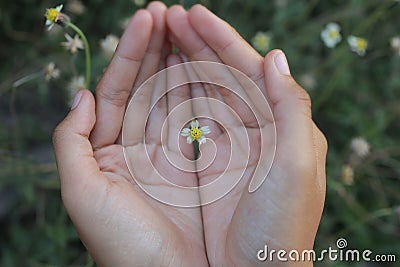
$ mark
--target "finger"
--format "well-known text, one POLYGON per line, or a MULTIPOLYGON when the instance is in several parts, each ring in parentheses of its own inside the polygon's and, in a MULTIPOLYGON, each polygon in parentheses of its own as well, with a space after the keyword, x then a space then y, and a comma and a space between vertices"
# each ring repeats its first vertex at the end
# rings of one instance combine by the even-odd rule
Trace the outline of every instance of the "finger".
POLYGON ((295 82, 291 75, 288 63, 284 53, 279 50, 273 50, 265 57, 265 80, 267 92, 271 100, 273 113, 276 125, 277 135, 277 145, 276 162, 281 162, 290 166, 287 168, 295 170, 299 167, 302 168, 311 164, 315 164, 315 157, 310 153, 303 153, 311 150, 307 148, 314 147, 313 138, 311 114, 311 101, 308 93, 295 82), (286 157, 287 153, 292 153, 292 157, 300 159, 295 163, 288 163, 286 157), (292 138, 295 134, 296 138, 292 138))
POLYGON ((61 185, 61 190, 64 202, 67 207, 76 204, 89 193, 82 191, 89 190, 103 186, 107 183, 107 178, 101 173, 97 163, 93 155, 93 150, 88 138, 95 123, 95 105, 93 96, 88 90, 82 90, 77 93, 73 103, 77 105, 57 127, 54 132, 53 139, 57 165, 60 177, 61 185))
MULTIPOLYGON (((210 68, 200 68, 195 70, 199 73, 200 78, 208 81, 212 81, 223 85, 229 90, 218 88, 225 102, 233 108, 247 125, 252 126, 256 124, 255 117, 251 112, 256 112, 264 117, 268 118, 267 114, 263 114, 260 110, 265 110, 265 103, 268 101, 260 97, 260 91, 265 94, 264 83, 262 79, 260 83, 263 87, 259 88, 245 79, 243 74, 238 77, 238 70, 232 73, 233 69, 220 65, 215 65, 216 71, 210 70, 210 68), (236 92, 239 97, 232 93, 233 88, 237 88, 236 92), (253 108, 249 108, 248 104, 252 104, 253 108)), ((172 40, 183 52, 189 59, 199 61, 208 61, 220 63, 232 63, 232 59, 228 62, 221 61, 215 50, 203 40, 204 38, 197 33, 189 21, 187 12, 180 6, 175 6, 170 8, 167 14, 167 20, 172 36, 172 40)), ((243 61, 243 56, 239 53, 232 56, 243 61)), ((261 72, 263 72, 261 63, 261 72)), ((210 31, 208 34, 212 34, 210 31)))
POLYGON ((219 18, 203 6, 198 4, 191 8, 188 14, 188 18, 191 25, 203 41, 216 52, 219 58, 225 63, 239 70, 247 75, 255 82, 259 81, 263 82, 264 73, 263 68, 263 58, 226 22, 219 18))
POLYGON ((173 43, 190 59, 198 60, 199 59, 216 62, 220 62, 219 58, 212 50, 202 39, 191 26, 188 19, 187 13, 182 6, 176 5, 169 8, 167 12, 166 20, 170 31, 169 37, 171 42, 173 43))
MULTIPOLYGON (((144 131, 138 132, 140 131, 135 130, 138 125, 140 125, 140 129, 144 129, 145 126, 141 126, 144 124, 139 120, 136 120, 136 123, 132 123, 130 120, 128 125, 127 122, 129 117, 125 112, 125 116, 124 120, 125 126, 123 126, 123 128, 127 126, 133 126, 128 129, 125 131, 131 133, 135 133, 134 134, 129 142, 126 138, 124 144, 125 145, 131 144, 130 145, 134 144, 134 140, 139 141, 137 140, 142 140, 144 135, 144 131)), ((158 68, 158 72, 165 68, 165 64, 166 58, 171 52, 171 46, 169 43, 165 42, 163 47, 162 50, 161 57, 158 68)), ((118 144, 122 144, 122 128, 121 131, 116 142, 118 144)), ((136 91, 143 83, 142 84, 136 85, 135 86, 132 91, 132 95, 134 95, 136 91)), ((148 107, 144 107, 144 109, 140 112, 143 112, 148 111, 148 107)), ((149 98, 153 96, 149 94, 147 97, 149 98)), ((152 93, 152 90, 150 90, 149 93, 152 93)), ((125 110, 129 110, 129 107, 128 109, 125 110)), ((146 103, 147 99, 146 97, 146 103)))
POLYGON ((159 69, 159 64, 162 59, 162 54, 165 42, 165 38, 166 28, 165 21, 166 7, 163 3, 159 2, 152 2, 148 5, 147 9, 152 16, 153 21, 153 25, 151 37, 144 57, 142 63, 139 73, 135 82, 134 89, 138 87, 146 80, 151 76, 155 74, 159 69))
POLYGON ((313 133, 315 150, 317 171, 316 169, 318 183, 320 187, 321 196, 323 197, 325 196, 326 186, 326 157, 328 148, 328 144, 326 139, 324 135, 318 127, 317 127, 314 122, 313 127, 313 133))
POLYGON ((227 23, 218 17, 201 5, 196 5, 188 12, 188 19, 190 24, 204 42, 215 52, 222 62, 240 71, 250 78, 259 88, 255 88, 246 83, 241 85, 257 107, 262 110, 265 105, 265 100, 260 98, 258 94, 259 89, 264 95, 265 93, 263 59, 246 40, 243 39, 238 32, 227 23))
MULTIPOLYGON (((146 143, 151 144, 162 144, 163 142, 161 133, 163 124, 165 121, 167 114, 167 98, 166 94, 167 86, 167 76, 165 71, 160 71, 156 76, 151 78, 151 80, 154 80, 154 86, 152 91, 151 100, 148 104, 149 105, 148 112, 150 112, 148 119, 146 122, 146 143)), ((160 69, 165 69, 165 62, 163 61, 160 65, 160 69)))
MULTIPOLYGON (((214 139, 218 137, 222 132, 220 127, 217 121, 220 121, 221 118, 217 117, 221 114, 217 114, 212 110, 215 105, 211 105, 208 100, 208 97, 213 97, 213 98, 221 101, 222 97, 220 96, 219 92, 215 90, 211 93, 207 94, 205 88, 209 85, 206 83, 201 83, 197 82, 195 83, 191 83, 190 86, 191 96, 194 101, 192 102, 193 118, 200 118, 201 125, 205 125, 210 127, 211 132, 209 137, 214 139), (200 101, 197 99, 204 99, 200 101), (209 118, 211 119, 204 119, 209 118)), ((197 81, 201 80, 199 77, 197 72, 189 65, 185 65, 186 70, 190 81, 197 81)))
POLYGON ((272 103, 272 107, 276 125, 277 140, 275 157, 271 170, 261 173, 264 177, 268 174, 267 178, 258 190, 252 194, 243 194, 232 220, 232 229, 237 229, 242 232, 235 233, 232 241, 243 242, 251 246, 260 246, 260 240, 270 240, 271 247, 281 246, 285 244, 290 244, 297 249, 303 249, 312 247, 322 211, 324 191, 321 191, 322 186, 317 176, 318 172, 317 168, 316 146, 311 115, 311 103, 308 95, 294 80, 290 74, 290 70, 284 53, 278 49, 267 54, 264 65, 266 89, 272 103), (243 240, 242 236, 251 236, 252 229, 244 226, 258 222, 268 222, 264 229, 264 236, 243 240), (248 207, 258 205, 263 202, 263 209, 259 212, 249 216, 248 207), (275 229, 275 225, 279 225, 279 231, 273 231, 268 228, 275 229), (279 240, 279 244, 274 244, 274 240, 279 240), (301 231, 305 226, 308 231, 301 231))
POLYGON ((192 119, 193 115, 192 106, 190 101, 191 97, 190 90, 190 85, 186 84, 176 87, 175 86, 180 83, 178 80, 190 82, 183 66, 181 67, 176 66, 177 65, 182 63, 181 58, 177 55, 170 55, 167 59, 167 75, 168 101, 168 142, 167 140, 168 147, 171 151, 176 152, 181 151, 186 158, 193 158, 193 146, 186 144, 186 140, 181 135, 181 130, 186 123, 192 119), (171 70, 172 65, 176 67, 171 70))
MULTIPOLYGON (((290 177, 298 177, 303 170, 312 183, 315 176, 314 171, 316 170, 314 150, 310 149, 314 147, 313 136, 313 123, 311 117, 311 102, 308 93, 297 84, 290 74, 289 66, 286 57, 282 51, 278 50, 273 50, 265 57, 265 81, 267 93, 271 101, 276 130, 276 152, 273 167, 284 170, 293 175, 290 177), (293 161, 288 159, 289 154, 293 161)), ((261 186, 269 170, 268 164, 259 164, 248 187, 251 193, 261 186)), ((270 152, 265 153, 262 149, 262 157, 266 157, 270 158, 270 152)), ((300 183, 301 179, 295 179, 292 183, 300 183)), ((262 140, 263 144, 268 144, 268 139, 262 140)), ((273 135, 269 133, 262 138, 267 137, 273 135)), ((302 188, 300 184, 298 189, 302 188)), ((260 163, 264 160, 260 159, 260 163)), ((269 130, 275 130, 270 128, 269 130)), ((284 182, 290 182, 290 180, 284 182)))
POLYGON ((116 141, 120 131, 127 101, 141 65, 142 60, 145 54, 150 38, 152 26, 152 18, 150 13, 145 10, 139 10, 133 17, 122 37, 116 52, 111 62, 96 89, 96 124, 91 136, 91 141, 95 149, 112 144, 116 141))

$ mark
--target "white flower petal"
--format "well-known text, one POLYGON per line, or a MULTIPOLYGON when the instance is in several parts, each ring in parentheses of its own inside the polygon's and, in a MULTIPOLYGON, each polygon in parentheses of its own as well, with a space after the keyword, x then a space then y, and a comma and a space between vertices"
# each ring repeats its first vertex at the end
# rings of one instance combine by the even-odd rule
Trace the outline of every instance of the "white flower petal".
POLYGON ((58 12, 62 12, 61 11, 63 7, 63 4, 61 4, 55 8, 58 12))
POLYGON ((198 140, 199 144, 203 144, 206 143, 206 137, 205 136, 201 136, 198 140))
POLYGON ((357 38, 354 36, 349 36, 348 38, 348 42, 350 46, 356 46, 357 44, 357 38))
POLYGON ((198 128, 199 127, 199 123, 198 120, 192 120, 191 123, 191 128, 198 128))
POLYGON ((53 23, 51 21, 47 19, 45 23, 46 26, 49 26, 53 23))
POLYGON ((183 130, 182 128, 181 135, 184 136, 185 136, 185 137, 190 135, 190 129, 188 128, 184 128, 183 130))
POLYGON ((110 34, 106 36, 105 39, 100 40, 100 47, 103 54, 106 58, 111 58, 114 54, 118 45, 119 41, 119 38, 116 36, 112 34, 110 34))
POLYGON ((209 127, 210 126, 204 126, 199 129, 201 130, 203 135, 205 135, 211 133, 211 131, 209 127))
POLYGON ((187 138, 187 143, 190 144, 194 141, 193 140, 189 135, 187 138))
POLYGON ((342 38, 340 31, 341 29, 339 25, 335 23, 330 23, 326 25, 326 26, 321 32, 320 36, 325 45, 329 48, 334 48, 337 44, 341 42, 342 38))
POLYGON ((341 27, 340 29, 340 26, 336 23, 330 22, 332 23, 328 23, 326 27, 327 29, 336 31, 340 31, 341 27))

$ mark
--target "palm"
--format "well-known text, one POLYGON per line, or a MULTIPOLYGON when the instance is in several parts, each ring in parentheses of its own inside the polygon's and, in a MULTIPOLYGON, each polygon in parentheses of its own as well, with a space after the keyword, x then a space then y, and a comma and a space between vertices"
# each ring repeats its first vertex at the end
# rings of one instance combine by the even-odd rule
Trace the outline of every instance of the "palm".
MULTIPOLYGON (((84 243, 100 266, 207 266, 248 266, 260 264, 254 254, 266 244, 275 248, 298 249, 311 247, 322 208, 324 193, 324 158, 326 147, 319 131, 312 122, 304 96, 288 75, 281 75, 269 65, 265 68, 263 59, 223 22, 201 7, 195 7, 189 14, 181 7, 172 7, 168 12, 161 2, 152 2, 147 9, 137 12, 127 29, 111 62, 96 89, 96 104, 89 95, 55 132, 55 144, 64 203, 84 243), (185 72, 167 75, 148 90, 140 91, 139 86, 159 70, 180 63, 180 57, 171 54, 170 44, 166 40, 166 20, 169 28, 170 39, 190 60, 220 62, 239 69, 254 81, 272 104, 273 119, 264 99, 247 88, 242 88, 242 93, 248 97, 245 102, 251 106, 251 111, 231 93, 224 89, 205 86, 181 86, 165 95, 161 90, 170 86, 170 78, 185 76, 185 72), (199 117, 200 125, 209 125, 211 129, 210 139, 201 148, 201 158, 195 162, 184 160, 193 157, 193 148, 179 135, 181 127, 193 117, 199 117), (190 194, 159 178, 164 177, 174 184, 193 188, 208 184, 224 173, 228 180, 243 177, 231 191, 218 201, 210 201, 207 190, 193 189, 190 194), (263 168, 261 174, 268 174, 277 142, 275 160, 266 180, 255 193, 249 194, 247 188, 257 164, 263 168), (223 107, 193 103, 187 100, 201 96, 217 99, 227 107, 232 107, 239 117, 235 117, 223 107), (167 198, 183 203, 207 204, 197 208, 181 208, 161 202, 167 198), (213 142, 217 148, 215 160, 206 169, 201 169, 213 155, 213 142), (185 102, 190 102, 173 116, 174 108, 185 102), (244 122, 244 126, 237 124, 237 120, 244 122), (265 157, 259 162, 261 151, 265 157), (247 154, 248 162, 242 160, 247 154)), ((228 80, 234 80, 233 76, 221 75, 228 80)), ((264 62, 274 62, 274 58, 267 58, 264 62)))
MULTIPOLYGON (((204 234, 208 258, 212 266, 236 265, 241 266, 257 265, 256 253, 266 245, 273 249, 311 249, 323 206, 325 176, 324 167, 326 148, 323 136, 311 120, 308 97, 304 92, 289 76, 279 74, 275 66, 265 64, 264 60, 235 33, 230 26, 202 7, 197 6, 188 12, 179 7, 173 7, 168 11, 167 20, 174 42, 187 56, 190 60, 221 62, 242 71, 256 83, 263 94, 268 96, 274 119, 272 118, 265 101, 259 101, 260 97, 252 96, 253 91, 242 88, 249 96, 249 101, 244 101, 253 106, 261 124, 254 124, 254 116, 232 94, 223 89, 213 90, 205 88, 201 94, 192 89, 192 95, 212 97, 221 100, 234 109, 245 124, 246 130, 250 138, 250 158, 240 183, 228 194, 217 202, 202 207, 204 234), (273 159, 272 167, 265 181, 257 191, 249 195, 247 188, 259 156, 261 143, 263 152, 268 156, 261 163, 267 171, 273 159), (275 159, 271 158, 276 143, 275 159), (273 120, 276 125, 270 125, 273 120), (259 132, 263 133, 262 139, 259 132)), ((232 151, 239 149, 240 145, 230 146, 228 138, 223 129, 212 137, 218 148, 219 153, 214 163, 208 169, 198 173, 200 184, 206 184, 221 174, 232 151)), ((244 140, 244 135, 238 131, 243 129, 233 127, 230 131, 232 139, 244 140)), ((244 165, 236 166, 235 162, 227 171, 234 178, 238 176, 238 170, 244 165)), ((222 122, 230 119, 229 115, 218 117, 221 112, 217 111, 211 116, 222 122)), ((271 53, 265 61, 274 62, 276 53, 271 53)))
MULTIPOLYGON (((199 209, 178 209, 159 202, 145 194, 132 179, 125 163, 122 145, 113 145, 96 150, 95 157, 101 170, 113 183, 107 191, 97 190, 105 194, 97 194, 89 197, 93 203, 103 203, 100 212, 95 213, 92 219, 99 222, 104 221, 104 218, 111 218, 109 223, 113 228, 126 229, 125 235, 130 236, 129 243, 134 244, 141 243, 143 247, 156 246, 152 255, 146 256, 152 258, 151 265, 162 265, 166 263, 157 260, 162 259, 168 262, 174 254, 178 260, 175 264, 189 262, 193 258, 199 259, 200 267, 205 260, 201 221, 199 209), (161 247, 167 244, 171 247, 169 251, 162 251, 161 247), (162 244, 156 244, 161 240, 162 244), (146 227, 151 226, 151 230, 146 227)), ((162 150, 160 145, 150 145, 146 147, 138 144, 128 149, 138 155, 143 155, 147 150, 151 159, 160 157, 162 150)), ((184 175, 164 161, 158 161, 156 168, 163 172, 165 171, 181 179, 194 180, 196 175, 184 175)), ((97 235, 98 241, 103 239, 108 240, 116 237, 109 230, 106 236, 97 235)), ((131 167, 142 167, 140 156, 134 161, 139 165, 131 167)), ((132 254, 125 261, 131 261, 132 254)), ((150 184, 152 176, 148 176, 150 184)), ((169 190, 161 186, 161 190, 169 190)), ((118 238, 115 242, 121 242, 118 238)), ((142 257, 139 251, 138 256, 142 257)), ((150 251, 142 252, 146 254, 150 251)))

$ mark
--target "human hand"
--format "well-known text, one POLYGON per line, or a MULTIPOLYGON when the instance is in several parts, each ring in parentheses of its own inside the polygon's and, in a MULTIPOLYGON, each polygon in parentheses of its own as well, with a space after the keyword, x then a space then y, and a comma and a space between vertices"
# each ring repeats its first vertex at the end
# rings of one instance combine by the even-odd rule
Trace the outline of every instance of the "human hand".
MULTIPOLYGON (((165 205, 145 195, 133 180, 126 166, 121 141, 121 130, 126 107, 129 97, 143 81, 167 65, 179 63, 177 56, 171 56, 170 45, 165 39, 165 17, 166 7, 158 2, 154 2, 145 10, 140 10, 134 15, 121 40, 114 56, 96 89, 96 101, 89 91, 80 91, 75 98, 72 110, 56 129, 53 138, 57 162, 61 183, 61 191, 64 204, 75 226, 82 241, 99 266, 207 266, 207 261, 204 247, 200 208, 181 209, 165 205)), ((177 104, 189 97, 188 91, 182 88, 162 99, 153 112, 147 126, 146 145, 141 142, 143 134, 140 128, 133 129, 132 136, 137 138, 130 148, 138 156, 136 164, 140 168, 141 155, 148 151, 151 158, 158 158, 162 151, 162 147, 155 138, 160 121, 164 119, 170 104, 177 104)), ((169 173, 176 177, 174 182, 197 186, 196 174, 180 172, 162 160, 156 163, 158 169, 169 173)), ((140 117, 145 115, 153 92, 141 96, 141 113, 135 114, 140 117)), ((146 178, 149 184, 153 181, 150 173, 146 178)), ((169 189, 158 184, 161 191, 169 189)), ((154 86, 154 92, 161 86, 154 86)))
MULTIPOLYGON (((285 55, 279 50, 271 51, 264 59, 257 53, 226 23, 198 4, 187 13, 181 6, 170 7, 167 14, 167 23, 170 30, 170 39, 190 60, 219 62, 235 68, 244 73, 254 81, 265 95, 271 106, 276 128, 276 152, 272 167, 264 183, 256 192, 249 194, 247 190, 249 181, 255 169, 258 153, 252 153, 242 180, 231 192, 221 199, 211 204, 202 207, 204 235, 208 259, 211 266, 253 266, 266 264, 257 261, 256 253, 266 245, 271 250, 284 249, 288 252, 294 249, 298 251, 312 249, 324 204, 325 192, 325 161, 327 149, 326 139, 311 119, 311 104, 309 96, 294 80, 291 75, 285 55)), ((222 88, 206 88, 202 91, 192 89, 192 95, 201 95, 222 100, 234 109, 245 124, 251 141, 250 148, 254 152, 263 144, 274 138, 269 116, 267 105, 263 106, 251 97, 252 92, 248 92, 250 104, 254 105, 265 120, 263 125, 255 125, 255 117, 251 115, 250 110, 232 93, 222 88), (264 132, 264 137, 261 141, 260 132, 264 132)), ((209 124, 212 132, 212 138, 221 152, 217 154, 215 162, 225 162, 229 155, 229 146, 227 133, 217 124, 199 119, 201 124, 209 124)), ((214 164, 205 170, 198 173, 199 185, 207 184, 223 171, 220 165, 214 164)), ((234 176, 238 174, 235 164, 226 171, 234 176)), ((267 154, 271 152, 271 143, 263 148, 267 154)), ((297 265, 310 266, 313 262, 301 262, 297 265)), ((259 163, 266 168, 270 162, 265 161, 259 163)), ((231 139, 235 139, 235 129, 231 133, 231 139)), ((276 266, 280 263, 274 261, 271 265, 276 266)), ((219 113, 211 111, 216 117, 219 113)), ((225 120, 232 119, 226 116, 225 120)))
MULTIPOLYGON (((196 9, 199 13, 202 9, 197 6, 188 15, 174 7, 168 13, 168 24, 175 36, 172 40, 191 60, 219 61, 243 71, 253 79, 272 101, 278 136, 276 160, 264 185, 255 193, 250 195, 245 192, 245 185, 251 175, 252 167, 248 168, 240 184, 229 194, 219 201, 201 208, 181 209, 164 205, 143 194, 131 178, 124 161, 120 135, 125 108, 133 84, 138 85, 162 67, 166 57, 169 66, 180 62, 178 57, 169 55, 168 44, 164 41, 165 27, 163 20, 165 9, 160 3, 152 3, 148 9, 151 15, 144 11, 138 12, 128 28, 111 63, 96 90, 96 112, 94 112, 94 100, 88 92, 83 92, 79 104, 60 125, 55 132, 54 140, 62 187, 63 200, 82 240, 100 266, 158 266, 171 265, 206 266, 208 260, 212 266, 249 266, 256 263, 255 254, 266 243, 274 248, 307 248, 312 245, 322 209, 324 192, 324 140, 311 121, 309 106, 300 99, 304 94, 288 75, 279 75, 273 63, 277 56, 273 53, 266 57, 264 70, 263 60, 235 34, 236 50, 226 53, 218 48, 222 39, 215 43, 216 34, 206 34, 186 21, 196 19, 196 9), (186 47, 191 41, 206 45, 202 52, 196 55, 196 46, 186 47), (298 129, 299 133, 294 146, 292 131, 298 129), (296 155, 303 160, 293 164, 290 159, 296 155), (186 40, 178 31, 186 26, 186 40), (243 56, 248 59, 248 66, 241 65, 243 56), (269 79, 264 85, 264 71, 269 79), (314 151, 314 134, 318 143, 314 151), (318 174, 311 173, 314 166, 318 174), (292 193, 294 198, 287 198, 292 193), (306 206, 311 203, 309 211, 306 206), (173 24, 183 22, 178 26, 173 24), (160 56, 163 50, 167 52, 160 56)), ((147 127, 156 131, 145 131, 157 137, 159 125, 169 110, 169 103, 176 105, 190 98, 187 88, 182 87, 160 102, 150 117, 147 127)), ((170 173, 176 178, 174 182, 191 186, 204 183, 211 179, 212 167, 195 175, 174 169, 164 161, 157 160, 157 168, 170 173)), ((154 159, 161 151, 161 146, 154 142, 145 147, 140 143, 132 142, 131 152, 143 153, 146 149, 154 159)), ((197 19, 202 23, 209 21, 226 30, 228 26, 214 17, 210 20, 209 13, 205 13, 197 19)), ((213 134, 217 142, 218 133, 223 138, 223 133, 214 125, 213 134)), ((185 155, 191 154, 188 147, 181 146, 185 155)), ((223 162, 227 155, 219 154, 217 159, 223 162)), ((229 98, 220 90, 225 101, 229 103, 229 98)), ((153 139, 151 135, 146 137, 149 142, 153 139)), ((159 190, 169 190, 161 185, 159 190)))

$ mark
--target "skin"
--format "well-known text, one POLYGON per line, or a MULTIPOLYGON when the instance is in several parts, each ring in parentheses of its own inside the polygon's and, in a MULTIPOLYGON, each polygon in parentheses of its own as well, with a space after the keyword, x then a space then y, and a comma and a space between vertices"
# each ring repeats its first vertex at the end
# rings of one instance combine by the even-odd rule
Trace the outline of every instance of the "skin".
MULTIPOLYGON (((271 51, 264 59, 257 53, 226 23, 198 4, 186 12, 180 5, 167 9, 161 2, 153 2, 144 10, 140 10, 134 15, 123 36, 112 60, 96 89, 95 99, 88 90, 79 91, 77 104, 55 130, 53 139, 60 179, 63 202, 83 242, 99 266, 276 266, 280 265, 312 266, 311 262, 294 263, 258 262, 255 254, 267 244, 270 249, 304 250, 312 248, 322 213, 325 195, 325 161, 327 149, 326 139, 311 119, 311 104, 309 96, 292 78, 283 53, 278 50, 271 51), (262 105, 254 102, 266 124, 256 126, 245 106, 223 88, 205 86, 182 86, 172 91, 158 103, 149 118, 146 130, 146 144, 142 144, 143 133, 138 126, 132 128, 133 139, 129 146, 130 166, 134 170, 144 168, 139 155, 147 151, 155 166, 161 173, 168 173, 176 184, 191 186, 206 184, 222 172, 221 164, 213 164, 204 171, 189 173, 177 170, 165 160, 160 142, 157 138, 160 126, 173 107, 193 97, 204 96, 216 98, 233 107, 241 118, 245 118, 245 129, 252 141, 251 148, 255 155, 251 157, 242 180, 229 194, 214 203, 196 208, 179 208, 163 204, 144 194, 132 178, 125 163, 121 141, 122 123, 129 98, 142 82, 159 70, 182 62, 181 57, 171 54, 171 44, 176 45, 188 60, 198 60, 220 62, 242 71, 258 85, 270 104, 275 121, 277 141, 275 159, 266 180, 256 192, 251 194, 247 191, 261 143, 260 130, 270 135, 268 112, 264 112, 262 105)), ((229 147, 226 134, 219 124, 200 119, 200 125, 209 125, 212 132, 210 136, 218 147, 216 162, 227 162, 229 147)), ((153 92, 148 92, 136 109, 146 115, 153 92)), ((188 158, 193 157, 192 147, 186 144, 184 138, 179 139, 181 151, 188 158)), ((159 187, 158 190, 168 192, 169 188, 163 184, 155 184, 154 173, 149 172, 145 182, 159 187)), ((230 127, 233 134, 241 139, 239 125, 230 127)), ((196 112, 203 107, 193 105, 188 112, 196 112)), ((177 137, 170 134, 165 141, 172 142, 177 137)), ((234 164, 227 174, 235 175, 234 164)), ((180 152, 169 147, 173 155, 180 152)), ((157 82, 168 84, 168 78, 157 82)), ((201 198, 201 194, 187 197, 201 198)), ((221 114, 211 109, 210 113, 221 114)), ((233 119, 226 115, 225 120, 233 119)))

